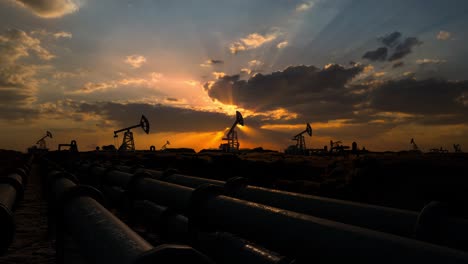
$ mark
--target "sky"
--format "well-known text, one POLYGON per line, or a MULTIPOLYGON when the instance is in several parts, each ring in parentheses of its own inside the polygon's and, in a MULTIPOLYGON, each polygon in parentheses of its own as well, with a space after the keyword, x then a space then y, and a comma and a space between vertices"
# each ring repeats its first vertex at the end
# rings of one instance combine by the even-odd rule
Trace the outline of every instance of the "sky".
POLYGON ((452 151, 453 143, 468 147, 468 50, 466 29, 468 25, 468 2, 463 0, 306 0, 240 0, 236 1, 214 0, 185 1, 175 0, 0 0, 0 124, 1 128, 0 148, 24 151, 50 130, 54 137, 46 140, 50 149, 56 149, 57 144, 76 140, 80 150, 84 151, 111 144, 120 145, 123 135, 115 139, 113 131, 138 124, 142 114, 148 118, 151 132, 147 135, 139 128, 134 129, 136 149, 148 149, 152 144, 158 149, 168 140, 173 148, 186 147, 195 149, 218 148, 222 138, 235 120, 236 109, 244 115, 245 127, 237 126, 241 148, 259 147, 281 151, 294 143, 292 137, 306 129, 306 123, 311 123, 313 134, 305 139, 308 148, 323 148, 331 140, 350 145, 354 141, 370 150, 411 150, 411 137, 424 150, 442 147, 452 151))

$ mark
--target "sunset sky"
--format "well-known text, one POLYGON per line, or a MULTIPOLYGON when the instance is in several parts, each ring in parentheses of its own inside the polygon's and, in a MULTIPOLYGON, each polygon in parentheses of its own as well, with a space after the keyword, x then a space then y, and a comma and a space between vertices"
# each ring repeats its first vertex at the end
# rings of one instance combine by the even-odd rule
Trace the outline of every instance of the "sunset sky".
POLYGON ((321 148, 331 140, 341 140, 347 146, 354 141, 370 150, 409 150, 411 137, 424 150, 442 147, 453 151, 452 144, 460 143, 464 151, 468 146, 468 0, 406 0, 240 0, 236 1, 214 0, 184 1, 168 0, 0 0, 0 124, 1 128, 0 148, 24 151, 50 130, 54 138, 46 140, 50 149, 56 149, 58 144, 76 140, 80 150, 91 150, 98 146, 121 143, 122 135, 114 142, 113 130, 137 124, 142 114, 148 117, 151 126, 149 136, 140 129, 134 129, 136 149, 147 149, 154 144, 158 150, 168 139, 171 147, 206 148, 217 148, 226 130, 234 122, 236 109, 244 114, 245 126, 238 128, 241 148, 261 147, 281 151, 295 142, 290 139, 305 128, 307 121, 312 125, 313 135, 306 138, 307 148, 321 148))

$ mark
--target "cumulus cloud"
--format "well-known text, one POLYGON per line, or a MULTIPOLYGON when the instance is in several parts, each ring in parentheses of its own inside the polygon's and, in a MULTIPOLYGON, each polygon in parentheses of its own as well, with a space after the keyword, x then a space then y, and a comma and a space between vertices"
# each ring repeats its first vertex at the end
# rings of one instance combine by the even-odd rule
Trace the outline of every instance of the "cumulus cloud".
POLYGON ((278 43, 276 47, 279 49, 285 48, 289 44, 288 41, 284 41, 279 43, 278 43))
POLYGON ((35 38, 23 31, 18 29, 11 29, 6 31, 2 34, 0 34, 0 63, 11 63, 23 57, 28 57, 32 51, 37 57, 43 60, 49 60, 55 57, 55 56, 43 47, 41 45, 41 41, 37 38, 35 38))
POLYGON ((39 29, 41 30, 34 30, 29 33, 32 35, 38 35, 42 37, 52 37, 56 39, 63 38, 72 38, 72 33, 64 31, 52 32, 50 32, 44 29, 39 29))
POLYGON ((248 65, 251 67, 259 67, 263 65, 264 63, 258 60, 252 60, 248 62, 248 65))
POLYGON ((395 49, 395 51, 392 56, 390 56, 388 60, 392 61, 403 58, 412 52, 412 48, 414 47, 422 44, 421 40, 420 42, 416 37, 408 37, 410 38, 406 38, 404 42, 397 45, 395 49))
POLYGON ((159 82, 162 78, 163 80, 164 75, 162 73, 156 72, 151 72, 150 74, 150 78, 152 82, 159 82))
POLYGON ((394 32, 379 38, 380 41, 385 45, 389 47, 393 47, 398 43, 399 39, 402 35, 400 32, 396 31, 394 32))
POLYGON ((279 34, 275 32, 276 33, 271 33, 263 35, 258 33, 253 33, 233 43, 229 46, 229 49, 231 53, 236 54, 241 51, 244 51, 257 48, 265 44, 274 40, 278 37, 279 34))
POLYGON ((382 77, 387 73, 385 72, 378 72, 374 73, 374 76, 378 78, 378 77, 382 77))
POLYGON ((452 34, 450 32, 446 31, 439 31, 436 37, 439 40, 449 40, 451 38, 452 34))
POLYGON ((436 59, 420 59, 416 60, 416 62, 418 65, 438 64, 446 63, 446 60, 436 59))
POLYGON ((102 82, 87 82, 78 89, 69 93, 72 94, 88 94, 97 92, 101 92, 112 89, 117 89, 122 87, 126 87, 130 86, 137 87, 154 88, 159 81, 160 81, 163 76, 159 73, 154 72, 150 74, 148 78, 133 78, 135 77, 124 78, 117 80, 113 80, 102 82))
POLYGON ((218 79, 222 78, 227 75, 223 72, 214 72, 212 73, 215 78, 218 79))
POLYGON ((52 35, 56 38, 72 38, 72 33, 63 31, 59 31, 61 32, 57 32, 52 35))
POLYGON ((305 3, 301 3, 296 6, 296 11, 299 12, 303 12, 308 10, 313 7, 314 3, 312 2, 303 2, 305 3))
POLYGON ((367 59, 373 61, 385 61, 387 57, 388 53, 388 49, 385 47, 381 47, 373 51, 369 51, 364 54, 362 58, 367 59))
POLYGON ((348 113, 352 114, 353 105, 357 102, 360 95, 353 93, 351 89, 345 87, 350 80, 363 71, 363 66, 355 66, 348 68, 334 64, 322 69, 311 66, 299 66, 289 67, 284 70, 265 75, 257 74, 247 80, 241 80, 239 75, 225 75, 213 83, 206 83, 204 87, 210 97, 223 103, 236 105, 243 108, 259 111, 272 111, 281 108, 296 113, 303 117, 311 115, 318 119, 325 120, 348 113))
POLYGON ((251 70, 247 68, 242 68, 240 72, 242 73, 240 74, 251 74, 252 70, 251 70))
POLYGON ((31 11, 36 15, 43 18, 56 18, 64 16, 75 12, 79 9, 81 5, 81 1, 75 0, 14 0, 18 5, 31 11))
POLYGON ((126 57, 125 62, 126 63, 130 65, 134 68, 139 68, 146 62, 146 58, 144 56, 138 55, 131 55, 126 57))
POLYGON ((20 118, 27 119, 38 114, 38 111, 31 106, 36 100, 36 95, 39 85, 42 80, 37 77, 40 72, 50 68, 47 66, 42 66, 30 64, 25 64, 19 59, 26 58, 30 58, 33 53, 36 59, 43 60, 49 60, 56 57, 40 45, 40 40, 21 30, 15 29, 11 29, 0 34, 0 110, 2 113, 0 119, 16 119, 20 118))

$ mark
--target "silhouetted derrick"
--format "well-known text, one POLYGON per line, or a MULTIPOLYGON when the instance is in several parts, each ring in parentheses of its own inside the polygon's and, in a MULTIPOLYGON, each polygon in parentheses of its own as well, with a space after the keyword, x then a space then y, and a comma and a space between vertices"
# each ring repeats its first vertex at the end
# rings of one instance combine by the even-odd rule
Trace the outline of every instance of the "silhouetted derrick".
POLYGON ((148 119, 143 115, 142 114, 139 124, 125 128, 118 130, 114 131, 114 138, 118 137, 117 133, 124 132, 124 137, 121 146, 119 147, 119 151, 135 151, 135 147, 133 135, 133 132, 131 132, 131 129, 141 127, 146 134, 150 133, 149 132, 150 127, 148 119))
POLYGON ((286 154, 299 155, 307 155, 309 154, 306 146, 304 134, 306 133, 310 136, 312 136, 312 128, 308 122, 306 125, 306 129, 293 137, 292 140, 296 141, 296 145, 289 146, 285 151, 286 154))
POLYGON ((240 143, 239 143, 237 134, 236 127, 239 124, 243 126, 244 126, 244 120, 240 112, 236 110, 236 119, 234 123, 226 135, 222 140, 228 141, 226 142, 228 143, 223 143, 220 145, 220 149, 224 152, 237 152, 239 151, 240 143))

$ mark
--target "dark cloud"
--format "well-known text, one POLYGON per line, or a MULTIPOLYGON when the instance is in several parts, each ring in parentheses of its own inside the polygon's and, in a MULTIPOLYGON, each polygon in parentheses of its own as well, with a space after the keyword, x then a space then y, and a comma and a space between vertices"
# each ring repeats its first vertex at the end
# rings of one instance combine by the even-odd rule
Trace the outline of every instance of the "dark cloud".
POLYGON ((373 61, 385 61, 387 57, 388 53, 388 49, 385 47, 381 47, 376 50, 372 51, 369 51, 364 54, 362 58, 367 59, 373 61))
POLYGON ((446 118, 456 123, 468 122, 468 118, 464 117, 468 114, 468 81, 461 81, 455 82, 436 79, 419 80, 411 79, 404 79, 396 81, 389 81, 380 86, 369 95, 371 104, 369 106, 377 111, 388 112, 400 112, 418 115, 422 115, 427 119, 433 118, 442 122, 442 118, 446 118))
POLYGON ((172 102, 176 102, 179 100, 176 98, 169 97, 164 100, 172 102))
POLYGON ((404 62, 400 62, 402 61, 398 62, 397 62, 392 65, 393 68, 398 68, 404 66, 404 62))
POLYGON ((80 1, 74 0, 14 0, 17 4, 28 9, 38 16, 46 18, 50 18, 61 17, 68 14, 72 13, 78 10, 80 6, 80 1))
POLYGON ((421 40, 420 42, 416 37, 408 37, 410 38, 406 38, 404 42, 396 46, 394 53, 390 56, 388 60, 392 61, 403 58, 412 52, 412 48, 414 47, 422 44, 421 40))
POLYGON ((222 64, 225 62, 223 60, 211 59, 210 58, 210 63, 213 64, 222 64))
MULTIPOLYGON (((11 122, 15 120, 31 120, 37 118, 40 114, 38 110, 33 108, 27 108, 16 105, 9 105, 0 103, 0 112, 2 113, 0 116, 0 120, 6 120, 9 122, 11 122)), ((1 94, 0 92, 0 97, 3 96, 2 92, 1 94)))
POLYGON ((361 100, 362 95, 355 93, 352 88, 345 87, 347 83, 364 70, 362 66, 357 65, 347 68, 340 65, 329 65, 322 69, 312 66, 300 66, 288 67, 283 71, 275 72, 265 75, 259 73, 247 80, 240 79, 239 75, 225 76, 214 82, 208 83, 204 86, 211 98, 227 104, 234 104, 247 109, 253 109, 258 112, 276 110, 280 108, 299 114, 302 120, 327 120, 345 116, 352 116, 353 105, 361 100))
POLYGON ((189 109, 160 105, 155 105, 140 103, 122 104, 118 103, 107 102, 98 104, 89 104, 85 103, 78 105, 76 111, 82 113, 91 113, 101 115, 105 119, 115 121, 121 126, 114 129, 118 129, 138 123, 141 115, 144 114, 149 120, 152 133, 163 132, 200 132, 217 131, 222 130, 233 122, 234 117, 219 113, 200 111, 193 109, 189 109))
POLYGON ((380 41, 385 45, 389 47, 393 47, 397 44, 399 39, 402 35, 400 32, 396 31, 394 32, 379 38, 380 41))

